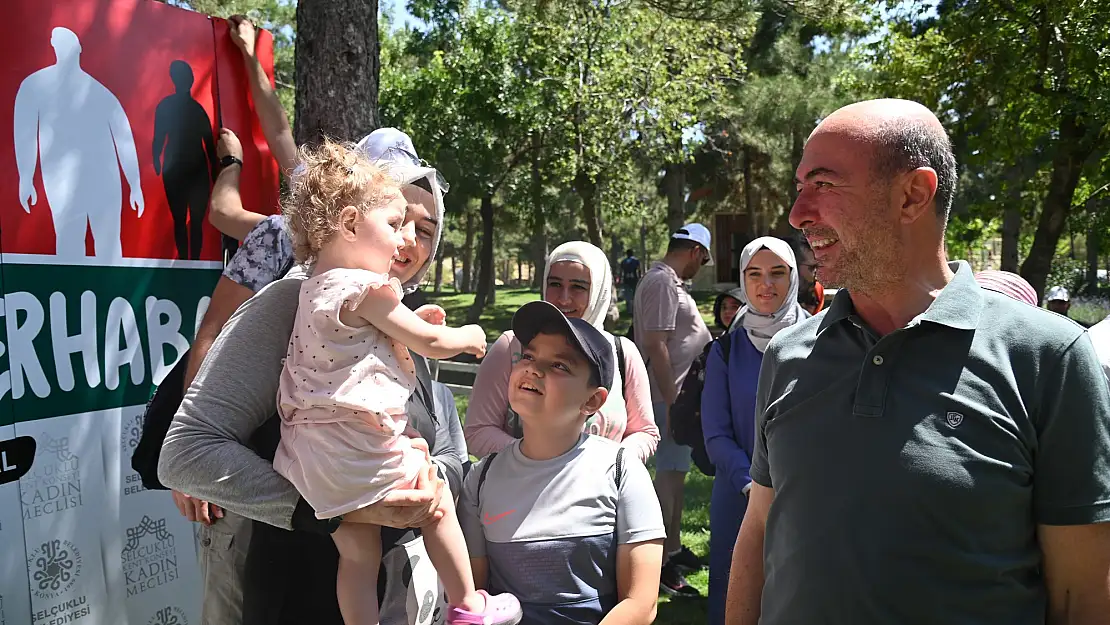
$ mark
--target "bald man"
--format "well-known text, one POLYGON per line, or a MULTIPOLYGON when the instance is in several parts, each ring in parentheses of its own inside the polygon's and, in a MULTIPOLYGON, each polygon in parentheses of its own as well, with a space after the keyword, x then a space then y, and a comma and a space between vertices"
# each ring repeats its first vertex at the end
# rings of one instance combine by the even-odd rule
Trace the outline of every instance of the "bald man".
POLYGON ((913 102, 881 100, 852 104, 827 117, 810 136, 796 174, 797 196, 789 222, 804 232, 816 255, 818 280, 841 288, 826 312, 779 333, 765 352, 757 395, 757 424, 750 499, 733 555, 727 621, 734 625, 1004 624, 1106 624, 1110 608, 1110 391, 1086 330, 1066 319, 977 286, 969 265, 946 260, 943 233, 955 191, 956 165, 948 137, 933 113, 913 102))

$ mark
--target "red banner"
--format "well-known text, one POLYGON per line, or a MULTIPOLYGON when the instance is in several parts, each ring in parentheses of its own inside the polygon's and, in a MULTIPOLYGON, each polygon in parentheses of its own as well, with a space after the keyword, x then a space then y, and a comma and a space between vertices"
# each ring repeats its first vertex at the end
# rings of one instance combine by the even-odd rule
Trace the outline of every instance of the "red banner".
MULTIPOLYGON (((56 0, 52 2, 17 2, 0 25, 0 180, 0 250, 6 255, 21 254, 50 255, 63 264, 108 264, 126 258, 220 261, 220 235, 207 221, 207 209, 215 163, 215 142, 219 121, 241 135, 246 153, 242 184, 245 206, 263 213, 277 208, 277 169, 255 119, 240 54, 228 37, 226 21, 146 0, 56 0)), ((258 52, 272 78, 272 37, 260 32, 258 52)))

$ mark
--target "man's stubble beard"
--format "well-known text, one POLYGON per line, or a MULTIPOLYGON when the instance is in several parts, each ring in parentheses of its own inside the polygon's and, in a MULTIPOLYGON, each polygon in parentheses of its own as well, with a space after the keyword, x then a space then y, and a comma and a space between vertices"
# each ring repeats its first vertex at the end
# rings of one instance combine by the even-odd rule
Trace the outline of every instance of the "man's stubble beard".
POLYGON ((862 234, 850 247, 841 239, 841 251, 835 262, 835 269, 818 263, 816 277, 822 284, 873 297, 890 291, 903 282, 906 274, 904 267, 902 236, 898 229, 883 222, 875 212, 869 212, 869 216, 861 225, 862 234))

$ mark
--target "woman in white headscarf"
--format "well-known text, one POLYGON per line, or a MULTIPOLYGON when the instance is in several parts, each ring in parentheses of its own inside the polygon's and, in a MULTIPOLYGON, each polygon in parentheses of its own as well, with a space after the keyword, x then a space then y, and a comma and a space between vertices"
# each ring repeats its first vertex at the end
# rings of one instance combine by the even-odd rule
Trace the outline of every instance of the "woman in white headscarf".
MULTIPOLYGON (((572 241, 561 245, 551 252, 545 265, 543 281, 543 299, 557 306, 567 317, 583 319, 603 332, 616 348, 619 362, 609 397, 600 410, 586 421, 585 431, 619 442, 645 462, 653 455, 660 437, 652 412, 647 371, 641 356, 634 344, 626 338, 614 336, 604 330, 605 318, 609 311, 612 297, 612 276, 609 262, 603 251, 588 242, 572 241)), ((522 346, 508 330, 492 345, 483 360, 472 391, 464 429, 468 451, 479 458, 502 450, 520 437, 519 421, 508 405, 509 376, 514 359, 519 358, 522 346)))
POLYGON ((745 303, 732 322, 729 332, 714 342, 707 361, 702 399, 702 425, 707 454, 716 471, 710 507, 710 542, 709 625, 724 624, 725 605, 732 551, 746 508, 751 479, 749 474, 755 434, 755 396, 763 354, 772 338, 779 332, 811 316, 798 303, 799 279, 795 255, 787 242, 774 237, 760 237, 744 247, 740 260, 741 282, 739 295, 745 303))

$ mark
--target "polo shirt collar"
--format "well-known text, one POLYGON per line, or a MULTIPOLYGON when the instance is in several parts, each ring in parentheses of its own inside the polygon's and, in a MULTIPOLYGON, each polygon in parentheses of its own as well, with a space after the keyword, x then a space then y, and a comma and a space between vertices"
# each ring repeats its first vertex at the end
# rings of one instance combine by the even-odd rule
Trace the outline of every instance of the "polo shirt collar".
MULTIPOLYGON (((919 321, 926 321, 960 330, 973 330, 977 327, 983 303, 982 291, 974 277, 973 271, 966 261, 949 262, 949 267, 954 273, 954 277, 941 291, 927 310, 912 321, 910 325, 914 325, 919 321)), ((834 297, 818 329, 818 333, 855 315, 855 311, 848 289, 840 289, 834 297)))
POLYGON ((662 260, 660 260, 653 262, 651 269, 653 270, 657 269, 663 271, 668 274, 671 278, 677 282, 682 283, 682 282, 674 268, 662 260))
POLYGON ((973 271, 968 263, 964 261, 949 262, 949 267, 955 274, 952 280, 941 291, 930 307, 918 319, 962 330, 975 330, 978 324, 983 303, 982 291, 974 277, 973 271))

